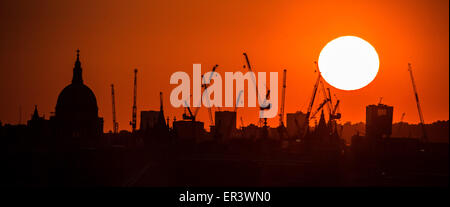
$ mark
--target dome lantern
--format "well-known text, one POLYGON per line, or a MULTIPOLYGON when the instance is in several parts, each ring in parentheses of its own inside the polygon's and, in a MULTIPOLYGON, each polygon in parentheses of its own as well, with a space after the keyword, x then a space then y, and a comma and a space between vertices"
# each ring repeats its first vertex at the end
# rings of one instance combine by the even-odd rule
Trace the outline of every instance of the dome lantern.
POLYGON ((81 63, 79 59, 79 54, 80 50, 78 48, 77 51, 77 58, 75 62, 75 65, 73 71, 73 76, 72 83, 75 84, 83 84, 82 73, 81 63))

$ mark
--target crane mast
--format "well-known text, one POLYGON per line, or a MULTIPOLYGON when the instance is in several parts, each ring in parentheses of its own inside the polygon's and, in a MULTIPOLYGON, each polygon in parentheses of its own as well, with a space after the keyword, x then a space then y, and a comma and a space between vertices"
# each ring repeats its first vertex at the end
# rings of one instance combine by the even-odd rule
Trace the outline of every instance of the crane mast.
MULTIPOLYGON (((207 99, 208 106, 209 105, 211 106, 206 108, 208 108, 208 113, 211 125, 211 126, 215 124, 214 123, 212 112, 212 107, 209 101, 209 99, 207 99)), ((208 80, 210 81, 208 82, 210 82, 216 70, 216 69, 219 65, 217 64, 215 65, 214 65, 210 76, 208 80)), ((202 86, 204 89, 204 95, 207 91, 207 86, 209 85, 205 84, 202 84, 202 86)), ((197 114, 199 108, 198 108, 196 112, 197 114)), ((202 79, 204 78, 202 75, 202 79)))
POLYGON ((426 133, 424 121, 422 112, 419 100, 416 86, 412 71, 412 68, 410 63, 408 63, 408 71, 409 69, 411 79, 414 92, 416 102, 419 115, 421 128, 422 128, 422 138, 425 143, 427 140, 427 135, 426 133))
MULTIPOLYGON (((214 125, 212 111, 211 107, 213 107, 211 106, 209 107, 207 107, 211 126, 214 125)), ((204 89, 204 92, 202 96, 203 98, 203 96, 207 90, 207 84, 202 84, 202 88, 204 89)), ((207 99, 207 104, 210 105, 209 99, 207 99)), ((200 107, 196 109, 196 115, 198 111, 198 110, 200 107)), ((216 66, 214 66, 213 71, 214 73, 215 67, 217 67, 217 64, 216 66)), ((202 79, 203 81, 204 77, 202 74, 202 79)), ((202 101, 202 98, 199 100, 202 101)))
POLYGON ((312 108, 314 104, 315 96, 316 96, 318 87, 321 77, 320 72, 318 76, 318 77, 315 83, 313 88, 313 92, 310 100, 310 103, 309 103, 306 115, 307 123, 309 120, 309 118, 311 114, 312 108))
POLYGON ((113 133, 118 133, 118 123, 116 122, 116 118, 115 101, 115 97, 114 86, 115 85, 111 84, 111 88, 112 104, 112 108, 113 124, 113 133))
MULTIPOLYGON (((260 106, 260 110, 267 110, 271 108, 271 104, 270 103, 266 105, 265 106, 265 100, 267 100, 270 96, 270 91, 268 87, 266 85, 266 97, 263 103, 259 95, 259 90, 255 80, 254 75, 252 79, 256 91, 256 95, 258 99, 258 103, 260 106), (263 106, 260 105, 263 104, 263 106)), ((245 58, 249 72, 253 72, 256 76, 256 72, 253 71, 247 54, 244 52, 243 54, 245 58)), ((260 117, 259 122, 260 127, 263 123, 265 128, 266 126, 267 128, 267 118, 261 119, 260 117)))
POLYGON ((136 118, 137 108, 136 104, 137 94, 137 74, 138 70, 136 68, 134 71, 134 82, 133 99, 132 116, 132 122, 131 120, 130 124, 132 127, 132 132, 135 132, 136 130, 136 118))
POLYGON ((284 118, 285 102, 286 80, 286 75, 287 71, 285 68, 283 71, 283 81, 282 92, 282 96, 280 112, 279 119, 280 117, 279 123, 280 121, 280 126, 284 127, 284 118))
MULTIPOLYGON (((329 115, 329 124, 330 130, 336 130, 337 128, 337 124, 335 120, 341 118, 341 114, 340 113, 336 113, 337 108, 339 105, 339 100, 337 100, 336 104, 333 108, 333 103, 331 95, 330 88, 326 88, 326 91, 325 89, 325 85, 321 77, 321 75, 320 78, 319 82, 323 95, 325 99, 324 103, 326 104, 329 115)), ((320 72, 319 67, 317 61, 315 61, 316 71, 318 71, 320 75, 320 72)))
POLYGON ((309 130, 309 124, 312 108, 314 104, 315 97, 316 97, 318 87, 320 82, 321 76, 320 71, 319 74, 313 88, 313 92, 308 107, 305 119, 305 123, 304 124, 305 130, 303 136, 304 138, 309 130))
MULTIPOLYGON (((251 65, 247 54, 245 53, 243 53, 244 56, 246 60, 248 70, 250 71, 248 72, 253 72, 256 76, 256 74, 251 67, 251 65)), ((259 91, 256 82, 257 81, 253 78, 252 80, 254 84, 256 90, 256 94, 258 98, 258 101, 260 101, 259 91)), ((270 103, 266 106, 261 107, 260 106, 261 110, 270 109, 271 105, 270 103)), ((266 91, 267 91, 266 95, 266 99, 268 99, 270 96, 270 90, 269 90, 266 85, 266 91)), ((259 102, 260 103, 263 101, 259 102)))
POLYGON ((325 99, 319 106, 314 113, 312 113, 311 117, 310 115, 311 119, 315 118, 315 117, 319 111, 323 109, 324 105, 328 103, 329 101, 329 99, 325 99))
MULTIPOLYGON (((331 94, 329 88, 325 89, 325 83, 324 85, 321 75, 320 77, 319 84, 321 88, 323 96, 324 96, 325 102, 326 103, 330 118, 329 120, 331 120, 332 112, 332 103, 331 94)), ((319 72, 319 76, 320 74, 320 72, 317 61, 315 61, 316 71, 319 72)))
MULTIPOLYGON (((200 107, 197 107, 193 113, 188 103, 185 100, 185 112, 183 115, 183 119, 188 120, 195 121, 197 115, 199 111, 200 107), (190 115, 186 114, 186 109, 188 110, 189 114, 190 115)), ((209 107, 208 108, 209 118, 212 126, 213 125, 214 125, 211 106, 209 107)), ((216 69, 219 65, 215 64, 209 77, 208 79, 210 82, 212 78, 216 70, 216 69)), ((204 90, 202 94, 202 98, 204 96, 203 95, 207 94, 207 86, 209 85, 201 83, 203 84, 201 85, 204 90)), ((202 101, 202 99, 201 97, 199 101, 200 102, 199 105, 201 105, 202 101)), ((210 104, 209 99, 207 99, 207 102, 209 106, 210 104)), ((205 80, 203 74, 202 77, 201 77, 203 81, 205 80)))
POLYGON ((332 112, 332 114, 335 118, 339 119, 341 117, 340 113, 337 113, 336 115, 337 110, 339 106, 340 100, 337 100, 332 112))

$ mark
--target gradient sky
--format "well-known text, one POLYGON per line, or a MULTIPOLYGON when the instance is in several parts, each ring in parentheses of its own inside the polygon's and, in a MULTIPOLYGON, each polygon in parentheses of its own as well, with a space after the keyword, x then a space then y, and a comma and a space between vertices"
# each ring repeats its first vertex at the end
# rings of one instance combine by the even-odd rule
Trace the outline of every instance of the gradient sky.
MULTIPOLYGON (((174 109, 169 102, 169 93, 176 85, 169 85, 169 76, 176 71, 185 71, 192 74, 192 63, 202 63, 202 72, 208 72, 214 64, 219 64, 218 72, 230 72, 241 70, 244 63, 243 52, 247 52, 255 71, 279 71, 280 96, 282 68, 288 69, 286 111, 306 110, 316 76, 313 63, 326 43, 339 36, 352 35, 363 38, 374 46, 380 58, 380 70, 374 81, 363 89, 348 92, 330 88, 341 101, 342 121, 356 122, 365 120, 365 105, 378 103, 379 97, 383 97, 383 103, 394 106, 394 122, 399 121, 402 113, 406 113, 405 121, 418 123, 418 116, 407 65, 410 61, 412 65, 426 123, 449 119, 449 1, 443 1, 310 1, 206 1, 189 0, 183 1, 97 1, 81 0, 73 1, 36 1, 0 1, 0 120, 4 123, 17 123, 19 119, 19 107, 22 107, 22 122, 29 119, 36 103, 47 119, 54 110, 58 94, 70 82, 77 48, 81 49, 81 58, 85 83, 96 93, 100 114, 105 120, 105 131, 112 129, 110 84, 115 83, 117 112, 120 129, 130 129, 132 103, 133 69, 138 67, 138 110, 159 110, 159 91, 164 92, 164 105, 166 116, 181 118, 183 108, 174 109)), ((257 123, 257 109, 239 109, 238 119, 243 116, 244 124, 257 123)), ((208 125, 207 110, 202 108, 199 113, 200 118, 208 125)), ((273 126, 278 125, 278 119, 274 118, 268 122, 273 126)))

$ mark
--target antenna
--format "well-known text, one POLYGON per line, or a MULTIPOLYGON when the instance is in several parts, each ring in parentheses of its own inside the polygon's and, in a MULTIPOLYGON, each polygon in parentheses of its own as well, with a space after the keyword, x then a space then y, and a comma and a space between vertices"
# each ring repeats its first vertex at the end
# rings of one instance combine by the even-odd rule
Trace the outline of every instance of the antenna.
POLYGON ((408 63, 408 70, 409 70, 412 83, 413 88, 416 101, 418 111, 420 120, 420 124, 422 128, 422 134, 423 132, 422 139, 425 143, 427 140, 427 133, 426 133, 424 121, 422 112, 420 104, 419 99, 415 82, 412 71, 412 68, 410 63, 408 63))
POLYGON ((138 70, 136 68, 134 71, 134 84, 133 99, 132 116, 132 122, 131 120, 130 124, 132 127, 132 132, 135 132, 136 130, 136 118, 137 108, 136 104, 137 94, 137 74, 138 70))
POLYGON ((118 123, 116 122, 116 118, 115 101, 115 97, 114 86, 115 85, 111 84, 111 88, 112 104, 112 108, 113 124, 113 133, 118 133, 118 123))

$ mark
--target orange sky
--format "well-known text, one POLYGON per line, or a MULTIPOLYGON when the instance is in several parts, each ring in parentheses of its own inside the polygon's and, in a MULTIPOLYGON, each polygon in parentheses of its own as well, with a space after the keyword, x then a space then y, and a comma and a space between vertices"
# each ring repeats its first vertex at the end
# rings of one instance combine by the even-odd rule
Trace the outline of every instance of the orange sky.
MULTIPOLYGON (((342 121, 362 122, 365 118, 365 105, 377 103, 383 96, 383 103, 394 106, 394 122, 399 121, 402 113, 406 113, 405 121, 417 123, 418 117, 407 67, 408 62, 412 63, 425 120, 429 122, 449 119, 449 1, 439 1, 273 1, 146 1, 59 1, 0 1, 0 98, 1 102, 0 119, 3 123, 18 123, 20 105, 23 112, 23 120, 28 120, 35 104, 48 118, 55 107, 58 94, 71 80, 76 48, 80 48, 84 81, 96 94, 100 114, 105 120, 105 131, 112 129, 110 84, 115 83, 118 121, 120 129, 130 129, 132 103, 133 69, 138 67, 138 110, 159 110, 159 91, 163 91, 166 116, 181 118, 182 108, 176 109, 171 106, 168 97, 175 85, 169 85, 169 76, 176 71, 185 71, 192 74, 192 63, 202 63, 202 73, 211 69, 214 64, 219 64, 218 72, 230 72, 242 69, 244 62, 242 52, 247 52, 256 71, 278 71, 280 88, 283 67, 288 69, 286 111, 306 110, 316 76, 313 61, 317 59, 323 46, 334 38, 345 35, 359 36, 372 44, 378 52, 380 60, 380 71, 374 81, 363 89, 349 92, 331 88, 341 101, 342 121)), ((257 121, 257 111, 253 109, 238 110, 238 117, 243 116, 244 124, 257 121)), ((208 123, 207 110, 200 109, 200 119, 208 123)), ((277 125, 279 119, 275 118, 268 122, 273 126, 277 125)))

